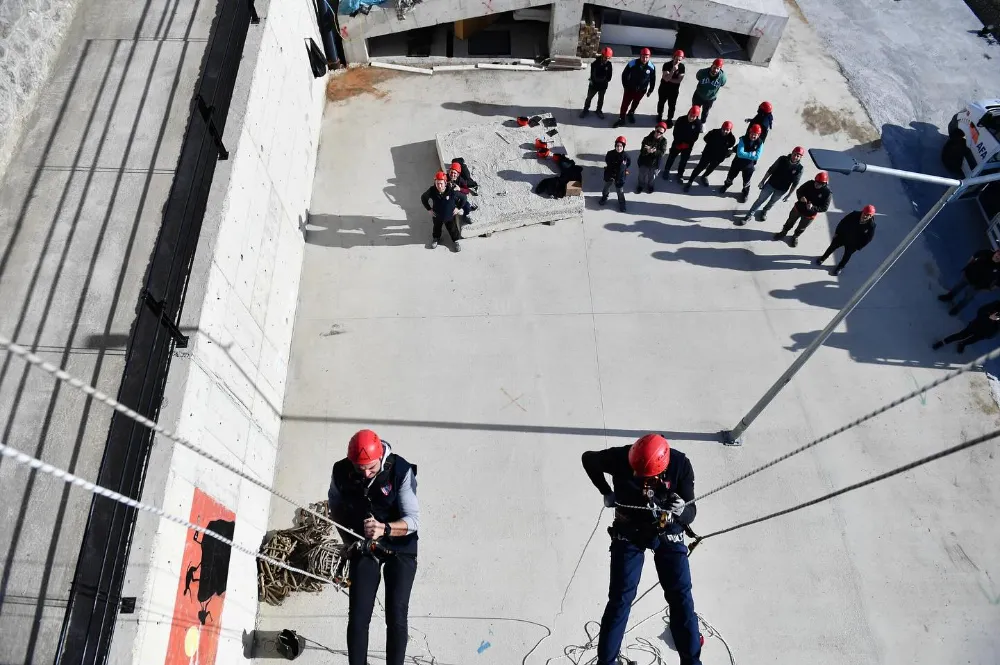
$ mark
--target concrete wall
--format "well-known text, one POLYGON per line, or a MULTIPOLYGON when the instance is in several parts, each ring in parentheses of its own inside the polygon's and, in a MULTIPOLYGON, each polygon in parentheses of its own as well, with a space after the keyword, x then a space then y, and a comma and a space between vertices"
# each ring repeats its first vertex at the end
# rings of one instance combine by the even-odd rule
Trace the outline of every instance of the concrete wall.
MULTIPOLYGON (((272 481, 304 242, 300 223, 306 217, 316 159, 320 123, 325 103, 325 78, 313 79, 303 39, 311 37, 319 43, 315 18, 306 2, 276 2, 267 7, 257 3, 263 22, 251 28, 224 139, 232 156, 218 165, 186 299, 182 327, 190 336, 189 347, 175 352, 159 422, 268 484, 272 481)), ((138 612, 120 616, 112 648, 112 663, 164 664, 179 584, 190 561, 185 560, 186 529, 165 521, 139 517, 124 594, 138 596, 138 612)), ((202 490, 236 514, 235 541, 256 551, 268 521, 271 495, 194 454, 159 437, 150 461, 144 499, 174 514, 189 517, 195 488, 202 490)), ((222 631, 215 663, 234 663, 242 661, 242 631, 254 628, 257 608, 256 565, 253 557, 232 553, 224 609, 212 615, 222 631)))
MULTIPOLYGON (((359 14, 355 17, 341 16, 340 21, 346 59, 353 64, 367 63, 369 59, 365 40, 372 37, 480 16, 486 13, 497 13, 553 4, 552 21, 550 25, 550 52, 554 55, 575 55, 579 37, 578 32, 584 4, 582 0, 561 0, 555 3, 544 0, 492 0, 488 3, 468 2, 464 0, 425 0, 406 12, 403 20, 398 20, 393 2, 374 7, 367 16, 359 14), (491 11, 483 11, 488 6, 491 11)), ((775 51, 788 18, 782 0, 675 0, 663 3, 651 3, 647 0, 592 0, 591 4, 688 23, 750 36, 749 57, 754 64, 768 64, 775 51)))
POLYGON ((4 176, 41 89, 51 74, 65 35, 81 0, 3 0, 0 4, 0 182, 4 176))

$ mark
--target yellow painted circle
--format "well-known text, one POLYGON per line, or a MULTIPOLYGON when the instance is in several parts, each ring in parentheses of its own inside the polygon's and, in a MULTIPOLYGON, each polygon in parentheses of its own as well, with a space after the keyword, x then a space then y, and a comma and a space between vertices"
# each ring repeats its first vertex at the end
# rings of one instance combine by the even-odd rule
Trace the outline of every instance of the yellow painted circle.
POLYGON ((185 655, 190 658, 194 656, 198 649, 200 637, 200 632, 197 626, 191 626, 186 633, 184 643, 185 655))

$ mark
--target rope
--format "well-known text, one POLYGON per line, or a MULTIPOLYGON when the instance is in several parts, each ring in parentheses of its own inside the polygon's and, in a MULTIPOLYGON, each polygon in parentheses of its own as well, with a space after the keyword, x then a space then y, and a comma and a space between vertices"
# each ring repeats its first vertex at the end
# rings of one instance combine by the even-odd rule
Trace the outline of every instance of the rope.
POLYGON ((689 549, 690 553, 701 542, 709 538, 728 533, 786 515, 861 488, 881 481, 926 464, 1000 437, 1000 428, 986 434, 970 439, 944 450, 937 452, 878 475, 789 508, 776 512, 701 536, 696 536, 689 549))
POLYGON ((57 379, 75 388, 139 423, 164 436, 231 472, 293 505, 298 509, 328 523, 364 541, 365 537, 334 521, 324 514, 300 505, 289 497, 173 432, 168 430, 88 384, 72 376, 64 370, 49 363, 27 349, 0 335, 0 349, 4 349, 23 359, 29 364, 40 368, 57 379))
POLYGON ((161 509, 135 500, 107 488, 95 484, 4 444, 0 442, 0 457, 8 457, 21 464, 25 465, 92 493, 129 506, 135 509, 152 514, 213 538, 236 550, 272 565, 302 576, 314 579, 321 583, 327 583, 331 581, 268 556, 259 553, 237 544, 230 539, 213 531, 166 512, 161 509))

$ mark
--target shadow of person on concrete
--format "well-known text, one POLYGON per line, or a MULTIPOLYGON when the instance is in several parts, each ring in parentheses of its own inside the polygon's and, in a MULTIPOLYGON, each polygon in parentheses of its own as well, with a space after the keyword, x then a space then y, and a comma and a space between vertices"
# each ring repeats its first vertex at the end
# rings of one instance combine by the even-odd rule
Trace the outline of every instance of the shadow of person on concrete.
POLYGON ((383 191, 388 201, 400 208, 406 215, 411 220, 414 215, 427 215, 420 201, 421 194, 433 185, 436 172, 442 169, 435 141, 429 140, 391 147, 390 152, 393 164, 393 177, 389 178, 383 191))
POLYGON ((310 214, 304 229, 305 242, 315 245, 345 249, 358 246, 396 246, 425 243, 430 237, 432 224, 430 213, 421 207, 419 212, 414 212, 405 219, 386 219, 370 216, 346 215, 310 214))
POLYGON ((604 228, 611 231, 637 233, 642 237, 663 244, 680 244, 688 242, 704 242, 708 243, 729 242, 740 242, 770 239, 772 234, 764 231, 751 229, 733 229, 705 226, 698 224, 678 225, 647 219, 629 223, 607 223, 604 228))
MULTIPOLYGON (((600 128, 605 127, 611 128, 613 124, 618 118, 618 112, 621 99, 621 87, 616 91, 612 89, 607 94, 604 111, 606 117, 602 120, 592 112, 585 118, 579 117, 586 94, 586 83, 580 95, 580 106, 575 108, 548 106, 542 108, 497 104, 475 101, 445 102, 440 105, 443 109, 470 113, 481 117, 500 118, 508 122, 520 116, 532 116, 546 112, 551 113, 558 123, 562 125, 600 128)), ((638 128, 652 128, 656 123, 655 108, 656 104, 655 97, 640 103, 639 111, 636 115, 636 124, 625 124, 621 129, 629 127, 638 128)))
POLYGON ((801 283, 790 289, 776 289, 769 292, 770 296, 780 299, 797 300, 810 306, 839 309, 845 304, 851 294, 845 292, 835 280, 829 279, 818 281, 801 283))
POLYGON ((784 270, 787 269, 816 269, 811 257, 800 255, 759 255, 746 248, 716 248, 682 247, 675 250, 653 252, 652 257, 660 260, 681 261, 706 267, 743 271, 784 270))

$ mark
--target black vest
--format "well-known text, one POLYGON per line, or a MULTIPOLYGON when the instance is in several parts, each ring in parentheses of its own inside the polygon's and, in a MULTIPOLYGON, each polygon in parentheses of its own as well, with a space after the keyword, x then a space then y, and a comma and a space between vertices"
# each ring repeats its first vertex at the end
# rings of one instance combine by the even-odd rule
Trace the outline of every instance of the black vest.
MULTIPOLYGON (((369 514, 381 523, 389 523, 401 519, 402 515, 398 501, 399 488, 410 470, 416 475, 417 467, 394 453, 390 453, 383 464, 383 468, 369 484, 347 458, 338 461, 333 468, 332 478, 343 502, 338 513, 345 525, 358 533, 363 533, 363 523, 369 514)), ((392 551, 416 555, 418 534, 414 532, 403 536, 382 537, 379 541, 392 551)))
MULTIPOLYGON (((655 506, 662 510, 668 509, 674 497, 679 474, 689 464, 684 456, 675 451, 671 451, 671 459, 667 471, 650 480, 635 477, 627 465, 627 452, 624 453, 624 463, 619 473, 612 474, 612 482, 617 504, 640 506, 655 506)), ((659 514, 647 509, 631 509, 618 507, 615 511, 614 529, 621 535, 636 544, 646 546, 648 542, 663 534, 676 535, 684 532, 684 526, 676 522, 665 524, 661 523, 659 514)))

